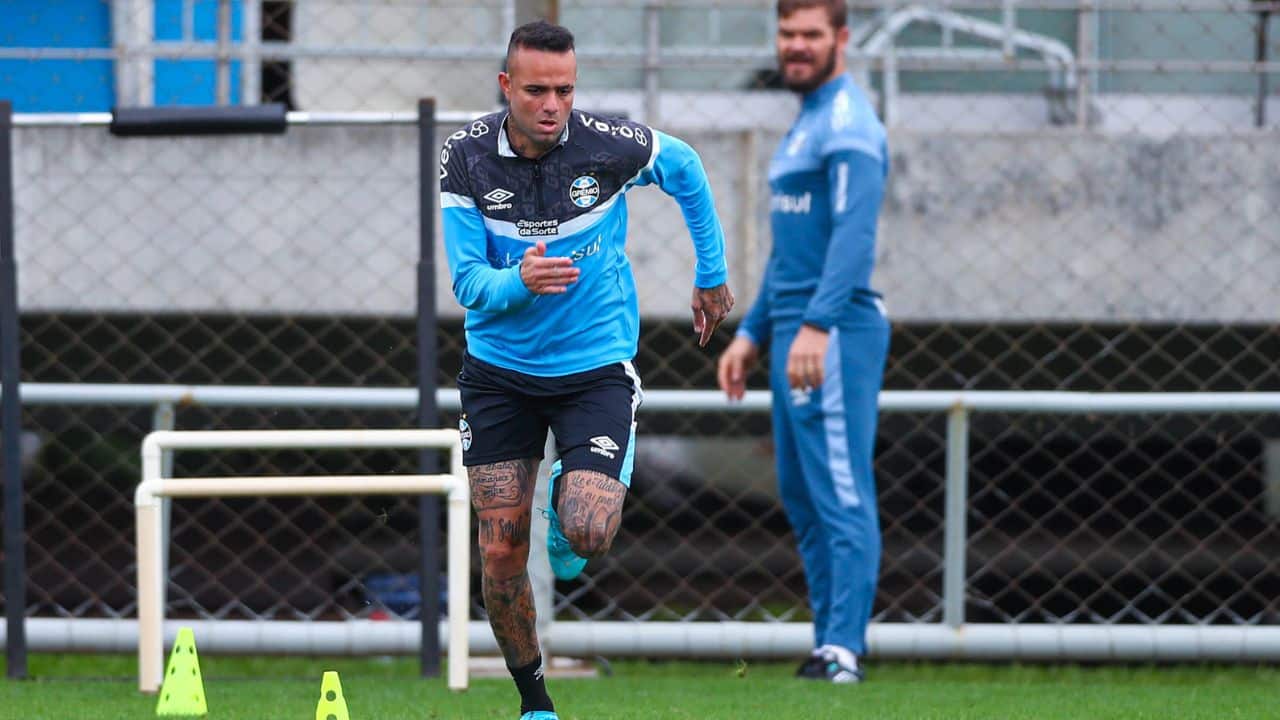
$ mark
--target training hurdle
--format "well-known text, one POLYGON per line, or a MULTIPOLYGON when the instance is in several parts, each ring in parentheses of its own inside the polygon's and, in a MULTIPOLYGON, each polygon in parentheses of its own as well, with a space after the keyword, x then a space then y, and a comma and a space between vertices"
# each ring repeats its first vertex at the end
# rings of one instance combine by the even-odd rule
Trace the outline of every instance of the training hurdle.
POLYGON ((403 430, 176 431, 155 431, 146 436, 142 444, 142 479, 135 492, 138 628, 139 689, 145 693, 157 693, 163 680, 163 639, 165 578, 162 574, 162 552, 169 538, 163 536, 161 498, 185 498, 400 494, 405 495, 436 493, 447 495, 448 688, 462 691, 468 687, 469 638, 470 506, 459 431, 448 429, 426 430, 403 430), (164 478, 162 456, 166 450, 287 449, 386 449, 448 449, 450 453, 450 474, 431 475, 267 476, 164 478))

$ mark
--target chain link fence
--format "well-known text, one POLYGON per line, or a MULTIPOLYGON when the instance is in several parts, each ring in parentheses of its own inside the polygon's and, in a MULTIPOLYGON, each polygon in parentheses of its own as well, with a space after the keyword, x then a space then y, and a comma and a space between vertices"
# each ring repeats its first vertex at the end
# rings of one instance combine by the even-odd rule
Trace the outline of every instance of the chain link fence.
MULTIPOLYGON (((894 319, 887 390, 1280 391, 1276 298, 1280 296, 1280 97, 1270 76, 1280 70, 1280 3, 1191 1, 1177 4, 1040 0, 1014 3, 853 3, 851 64, 889 124, 893 168, 882 217, 876 277, 894 319)), ((23 381, 358 386, 413 386, 417 147, 411 127, 295 127, 283 138, 120 140, 94 129, 20 128, 14 133, 23 381)), ((1280 428, 1274 416, 976 414, 972 423, 967 618, 978 622, 1275 623, 1280 595, 1280 428)), ((491 110, 506 36, 532 3, 305 2, 159 3, 135 3, 126 41, 74 66, 104 62, 118 100, 144 103, 281 101, 298 110, 411 110, 419 96, 436 96, 445 110, 491 110)), ((803 574, 775 489, 768 418, 757 413, 641 412, 633 489, 613 553, 555 591, 560 620, 807 620, 803 574)), ((559 2, 559 19, 579 35, 579 107, 642 119, 686 139, 703 155, 729 241, 731 278, 742 311, 754 297, 769 249, 767 162, 798 106, 772 74, 772 4, 742 2, 559 2)), ((176 502, 169 617, 278 618, 415 617, 416 507, 408 501, 362 500, 176 502)), ((150 409, 26 407, 30 612, 40 616, 115 617, 134 613, 131 500, 140 438, 152 425, 150 409)), ((885 543, 876 621, 940 622, 945 417, 895 412, 882 416, 876 460, 885 543)), ((676 205, 654 190, 631 193, 631 253, 644 317, 637 365, 647 388, 709 389, 729 328, 705 352, 696 347, 686 314, 692 254, 676 205)), ((411 454, 180 454, 178 475, 412 471, 411 454)), ((177 429, 412 426, 408 412, 176 408, 177 429)), ((451 387, 461 359, 461 316, 440 276, 439 383, 451 387)), ((2 72, 24 77, 69 51, 37 53, 6 37, 2 72)), ((21 109, 102 110, 89 92, 55 102, 35 86, 14 97, 21 109)))
MULTIPOLYGON (((418 139, 413 126, 292 127, 283 137, 120 139, 99 128, 21 128, 15 131, 18 258, 22 291, 23 380, 39 382, 245 385, 408 386, 415 382, 415 269, 418 252, 418 139)), ((417 511, 409 499, 240 500, 174 503, 170 613, 216 617, 335 618, 417 611, 405 578, 417 566, 417 511)), ((125 616, 135 612, 131 491, 139 481, 139 440, 153 426, 152 409, 73 406, 28 407, 24 425, 33 449, 27 476, 31 613, 38 615, 125 616)), ((417 466, 413 453, 178 453, 175 475, 407 472, 417 466)), ((173 407, 177 429, 411 427, 414 418, 407 412, 213 409, 173 407)))

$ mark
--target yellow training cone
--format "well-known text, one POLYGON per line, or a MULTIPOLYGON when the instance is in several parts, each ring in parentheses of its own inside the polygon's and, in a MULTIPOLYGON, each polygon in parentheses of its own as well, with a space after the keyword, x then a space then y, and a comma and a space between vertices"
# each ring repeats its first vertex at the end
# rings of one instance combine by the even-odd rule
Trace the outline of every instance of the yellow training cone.
POLYGON ((206 716, 208 711, 193 633, 189 627, 182 627, 179 631, 169 659, 159 696, 156 712, 157 716, 206 716))
POLYGON ((316 709, 316 720, 350 720, 347 707, 343 696, 338 673, 334 671, 326 671, 323 675, 320 699, 316 709))

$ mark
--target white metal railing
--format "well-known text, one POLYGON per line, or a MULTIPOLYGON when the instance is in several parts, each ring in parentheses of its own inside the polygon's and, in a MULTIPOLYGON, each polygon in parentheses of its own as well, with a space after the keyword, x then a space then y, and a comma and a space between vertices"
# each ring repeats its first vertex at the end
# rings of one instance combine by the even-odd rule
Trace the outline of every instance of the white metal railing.
POLYGON ((899 95, 899 58, 911 55, 921 59, 936 61, 986 62, 993 67, 1015 60, 1016 49, 1023 48, 1037 53, 1050 68, 1051 86, 1063 91, 1074 91, 1077 84, 1076 56, 1064 43, 1049 37, 1016 29, 1013 0, 1004 0, 1002 23, 986 21, 955 12, 924 7, 910 7, 895 11, 871 26, 875 28, 857 48, 860 58, 864 61, 861 82, 864 87, 871 87, 865 72, 874 58, 882 61, 884 86, 883 120, 887 126, 895 124, 898 118, 897 103, 899 95), (943 45, 935 48, 897 48, 896 38, 910 26, 919 23, 933 24, 942 31, 943 45), (957 32, 1000 44, 1001 50, 962 49, 952 46, 952 35, 957 32))
MULTIPOLYGON (((883 657, 933 657, 1164 660, 1280 660, 1280 628, 1219 626, 970 625, 964 619, 969 417, 976 412, 1075 414, 1168 413, 1280 413, 1280 393, 1094 393, 1042 391, 883 391, 879 399, 882 412, 947 413, 942 624, 878 624, 870 634, 872 652, 883 657)), ((418 404, 418 391, 408 388, 345 388, 25 383, 20 388, 23 405, 123 405, 155 407, 157 419, 170 418, 176 406, 368 408, 413 410, 418 404)), ((706 655, 749 648, 754 655, 792 655, 806 651, 811 634, 806 623, 734 623, 731 639, 698 623, 590 623, 553 623, 554 649, 563 654, 617 653, 706 655)), ((718 391, 647 390, 643 411, 702 411, 763 412, 770 408, 770 392, 751 390, 739 403, 728 403, 718 391)), ((122 624, 130 621, 32 619, 31 647, 38 650, 103 647, 119 640, 119 628, 79 634, 82 646, 61 626, 66 623, 122 624)), ((474 621, 470 631, 478 652, 494 651, 491 637, 474 621)), ((459 410, 458 391, 443 387, 436 392, 441 410, 459 410)), ((343 623, 307 623, 311 637, 333 624, 332 634, 344 634, 343 623)), ((413 642, 408 622, 390 646, 402 647, 413 642)), ((251 649, 231 642, 222 649, 245 651, 251 649)))
MULTIPOLYGON (((311 126, 328 125, 412 125, 418 122, 418 112, 320 112, 292 111, 285 114, 288 125, 311 126)), ((37 128, 62 127, 105 127, 111 124, 114 114, 107 112, 89 113, 15 113, 12 117, 14 127, 37 128)), ((436 124, 445 126, 467 122, 484 115, 484 111, 437 111, 435 115, 436 124)))
POLYGON ((139 690, 151 693, 158 692, 163 681, 164 603, 166 578, 162 557, 168 538, 163 528, 161 498, 405 494, 439 493, 447 496, 448 530, 447 548, 449 688, 464 691, 468 684, 470 580, 470 509, 460 436, 457 430, 230 430, 226 431, 156 431, 147 435, 142 444, 142 479, 135 492, 138 619, 139 690), (163 452, 184 449, 279 449, 284 448, 330 449, 407 448, 441 448, 450 450, 450 473, 435 475, 398 475, 170 478, 164 470, 163 452))

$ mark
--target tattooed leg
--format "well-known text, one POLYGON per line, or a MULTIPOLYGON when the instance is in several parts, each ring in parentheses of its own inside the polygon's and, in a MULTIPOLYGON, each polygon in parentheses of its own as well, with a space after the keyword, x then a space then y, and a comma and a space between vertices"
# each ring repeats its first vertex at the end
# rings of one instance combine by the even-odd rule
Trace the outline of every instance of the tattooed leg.
POLYGON ((478 520, 478 536, 482 569, 482 593, 490 624, 508 666, 521 667, 537 658, 540 651, 535 629, 536 623, 533 597, 527 566, 533 488, 539 460, 529 459, 496 463, 468 468, 473 504, 478 520))
POLYGON ((586 470, 574 470, 566 474, 561 487, 557 512, 565 535, 574 553, 583 558, 595 558, 604 555, 610 547, 619 527, 621 511, 627 488, 618 480, 601 472, 586 470))

